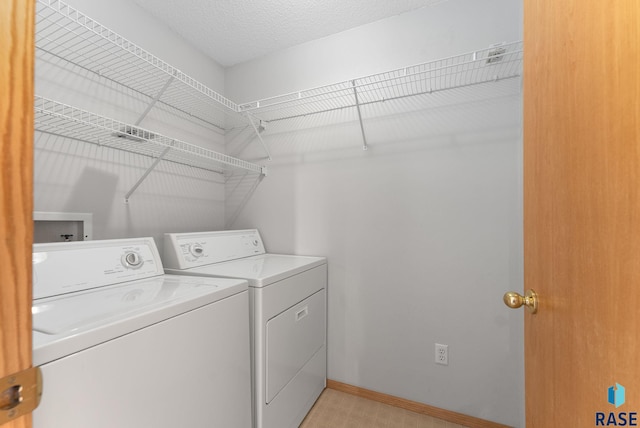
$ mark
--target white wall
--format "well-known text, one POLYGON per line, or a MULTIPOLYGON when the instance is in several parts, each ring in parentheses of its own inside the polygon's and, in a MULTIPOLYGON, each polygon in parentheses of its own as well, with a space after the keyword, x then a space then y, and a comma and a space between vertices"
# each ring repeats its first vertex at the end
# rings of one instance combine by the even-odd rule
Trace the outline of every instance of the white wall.
MULTIPOLYGON (((140 186, 126 204, 123 198, 151 164, 154 159, 95 145, 36 132, 35 149, 34 207, 38 211, 90 212, 94 217, 94 239, 146 236, 154 236, 161 248, 163 232, 220 229, 224 227, 224 181, 222 175, 182 165, 163 162, 140 186)), ((99 2, 88 0, 68 0, 69 4, 182 71, 220 92, 224 90, 224 69, 187 43, 130 1, 118 0, 99 2)), ((148 106, 149 99, 99 77, 38 52, 36 66, 36 94, 130 124, 135 123, 148 106)), ((224 135, 220 130, 193 119, 181 117, 158 105, 139 125, 144 128, 218 151, 224 151, 224 135)))
MULTIPOLYGON (((364 124, 370 148, 363 152, 359 125, 353 110, 306 117, 289 123, 269 123, 264 136, 274 156, 266 176, 231 227, 261 229, 268 251, 327 256, 329 261, 328 326, 328 374, 331 379, 513 426, 524 426, 523 312, 508 310, 501 301, 504 291, 523 288, 522 222, 521 95, 517 80, 363 108, 364 124), (449 344, 449 366, 434 365, 435 342, 449 344)), ((226 96, 240 102, 307 88, 487 47, 492 43, 522 39, 522 2, 509 0, 452 0, 313 42, 227 69, 226 96)), ((243 156, 257 159, 264 155, 255 143, 243 151, 243 156)))

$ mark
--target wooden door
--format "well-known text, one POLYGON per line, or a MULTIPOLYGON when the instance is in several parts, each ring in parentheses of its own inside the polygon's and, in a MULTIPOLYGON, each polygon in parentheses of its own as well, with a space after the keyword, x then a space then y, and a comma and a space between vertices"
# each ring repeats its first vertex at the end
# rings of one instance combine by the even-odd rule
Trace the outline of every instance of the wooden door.
POLYGON ((524 176, 525 289, 532 288, 540 295, 540 308, 536 316, 525 312, 526 427, 576 427, 607 426, 597 422, 597 412, 604 413, 608 423, 612 411, 620 426, 620 413, 640 412, 640 16, 640 2, 636 0, 597 1, 571 0, 524 0, 524 176), (626 388, 626 403, 617 408, 608 402, 608 388, 617 383, 626 388))
MULTIPOLYGON (((0 0, 0 115, 2 138, 0 150, 0 371, 0 378, 30 367, 32 363, 31 318, 31 279, 33 171, 33 90, 34 38, 34 0, 0 0)), ((5 424, 1 428, 31 428, 31 416, 27 415, 5 424)))

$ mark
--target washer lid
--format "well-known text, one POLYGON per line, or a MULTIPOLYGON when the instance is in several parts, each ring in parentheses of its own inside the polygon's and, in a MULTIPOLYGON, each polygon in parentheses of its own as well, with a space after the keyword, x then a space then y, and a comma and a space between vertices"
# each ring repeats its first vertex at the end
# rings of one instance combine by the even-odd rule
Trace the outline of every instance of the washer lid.
POLYGON ((247 282, 243 280, 163 275, 161 276, 98 289, 35 300, 32 307, 34 339, 33 352, 34 364, 42 364, 148 326, 247 290, 247 282))
POLYGON ((171 269, 164 269, 168 273, 188 275, 208 276, 230 278, 240 278, 248 280, 250 287, 263 287, 321 265, 326 264, 326 257, 316 257, 274 254, 264 254, 256 256, 225 262, 212 264, 183 270, 171 269))

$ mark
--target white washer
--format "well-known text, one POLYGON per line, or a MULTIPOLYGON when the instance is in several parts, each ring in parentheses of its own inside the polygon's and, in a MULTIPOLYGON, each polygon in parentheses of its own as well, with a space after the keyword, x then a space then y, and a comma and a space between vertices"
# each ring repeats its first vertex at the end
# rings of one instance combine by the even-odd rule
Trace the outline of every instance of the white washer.
POLYGON ((140 428, 251 427, 250 358, 247 282, 240 280, 185 277, 165 274, 153 238, 135 239, 36 244, 33 251, 33 362, 42 368, 44 389, 41 404, 33 414, 33 428, 140 428))
POLYGON ((210 277, 243 278, 249 281, 252 352, 252 380, 254 428, 289 428, 298 426, 326 385, 326 299, 327 267, 326 258, 288 255, 267 254, 258 231, 254 229, 233 231, 165 234, 165 272, 210 277))

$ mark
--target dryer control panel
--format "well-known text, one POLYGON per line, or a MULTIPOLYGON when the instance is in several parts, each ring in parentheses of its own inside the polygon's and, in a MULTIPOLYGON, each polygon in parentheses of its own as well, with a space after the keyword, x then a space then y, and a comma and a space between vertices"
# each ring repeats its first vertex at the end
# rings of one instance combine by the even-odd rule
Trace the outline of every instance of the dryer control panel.
POLYGON ((33 265, 33 295, 35 299, 95 288, 135 280, 147 278, 164 274, 162 263, 153 238, 142 238, 93 241, 83 241, 43 244, 34 244, 32 257, 33 265))
POLYGON ((221 231, 190 233, 171 233, 165 234, 164 251, 164 264, 167 269, 184 269, 239 259, 266 253, 258 229, 245 230, 221 231))

